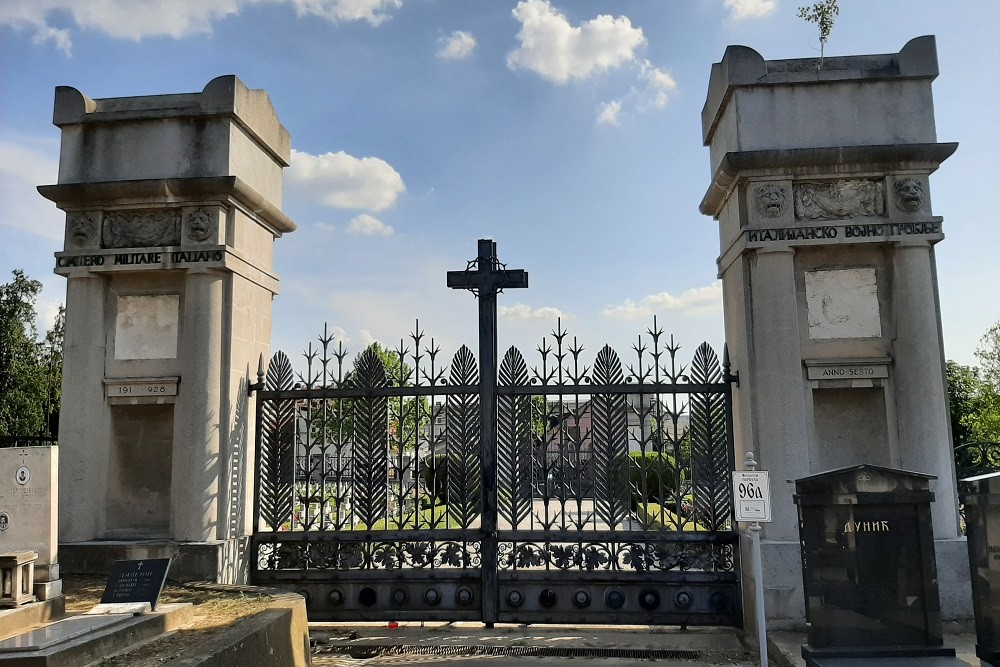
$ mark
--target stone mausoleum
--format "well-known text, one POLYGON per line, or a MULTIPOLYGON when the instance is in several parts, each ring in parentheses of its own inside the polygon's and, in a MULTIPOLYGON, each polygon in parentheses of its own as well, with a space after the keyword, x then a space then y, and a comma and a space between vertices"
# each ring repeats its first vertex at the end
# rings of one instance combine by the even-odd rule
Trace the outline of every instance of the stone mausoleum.
POLYGON ((171 577, 234 581, 242 579, 244 537, 249 531, 252 484, 252 409, 246 388, 262 354, 269 354, 271 301, 279 289, 273 269, 273 241, 296 227, 281 211, 283 169, 290 161, 290 139, 264 91, 247 89, 235 75, 212 80, 200 93, 91 100, 75 88, 57 87, 53 121, 62 131, 58 184, 39 187, 39 191, 66 212, 65 246, 56 256, 56 273, 67 277, 66 329, 59 468, 60 561, 68 572, 103 571, 114 558, 172 556, 171 577))
MULTIPOLYGON (((726 339, 740 383, 734 393, 736 461, 752 450, 772 480, 773 522, 765 525, 762 542, 765 602, 772 625, 800 625, 804 618, 799 536, 790 480, 857 464, 869 464, 933 475, 933 529, 943 618, 971 616, 966 549, 959 535, 955 472, 950 438, 934 247, 944 237, 942 218, 933 213, 930 176, 957 148, 957 144, 937 142, 931 84, 938 74, 935 40, 929 36, 913 39, 895 54, 769 61, 747 46, 729 46, 722 61, 713 65, 702 124, 713 176, 700 210, 718 220, 720 237, 719 275, 723 281, 726 339)), ((744 609, 753 609, 750 558, 744 558, 744 609)))

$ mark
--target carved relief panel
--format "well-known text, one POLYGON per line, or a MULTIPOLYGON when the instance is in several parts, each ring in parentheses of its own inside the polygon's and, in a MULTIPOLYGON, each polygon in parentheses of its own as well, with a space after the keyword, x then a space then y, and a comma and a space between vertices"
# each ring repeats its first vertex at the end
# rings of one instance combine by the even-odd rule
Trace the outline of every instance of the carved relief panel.
POLYGON ((181 232, 181 212, 179 209, 143 211, 128 210, 104 212, 102 234, 102 248, 129 248, 174 246, 180 244, 181 232))
POLYGON ((795 220, 831 220, 885 215, 885 197, 883 179, 842 179, 831 181, 795 183, 793 191, 795 220))

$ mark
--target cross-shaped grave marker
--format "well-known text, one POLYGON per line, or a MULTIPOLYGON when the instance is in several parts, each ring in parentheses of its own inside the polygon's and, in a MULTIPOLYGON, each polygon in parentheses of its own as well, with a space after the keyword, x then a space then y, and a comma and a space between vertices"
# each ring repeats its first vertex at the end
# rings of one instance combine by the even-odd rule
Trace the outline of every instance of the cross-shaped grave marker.
MULTIPOLYGON (((497 295, 505 288, 528 288, 528 273, 520 269, 507 269, 497 258, 495 242, 489 239, 478 239, 478 257, 470 263, 465 271, 448 271, 447 284, 449 288, 471 290, 478 298, 479 318, 480 417, 482 480, 482 560, 483 587, 486 592, 496 590, 497 532, 496 478, 497 362, 497 295)), ((495 596, 486 596, 483 601, 483 621, 491 628, 497 616, 495 596)))

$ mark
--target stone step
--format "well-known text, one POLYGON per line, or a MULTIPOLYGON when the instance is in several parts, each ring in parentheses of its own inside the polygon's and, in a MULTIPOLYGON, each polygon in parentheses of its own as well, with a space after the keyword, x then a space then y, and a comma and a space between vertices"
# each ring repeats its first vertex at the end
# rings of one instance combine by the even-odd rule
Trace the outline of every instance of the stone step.
POLYGON ((193 605, 186 604, 160 604, 156 611, 137 616, 130 614, 84 615, 73 616, 40 626, 0 642, 0 667, 82 667, 109 655, 120 652, 134 645, 154 638, 177 629, 191 622, 193 605))
POLYGON ((0 610, 0 641, 7 639, 40 625, 63 617, 65 612, 65 597, 61 595, 39 602, 31 603, 10 609, 0 610))

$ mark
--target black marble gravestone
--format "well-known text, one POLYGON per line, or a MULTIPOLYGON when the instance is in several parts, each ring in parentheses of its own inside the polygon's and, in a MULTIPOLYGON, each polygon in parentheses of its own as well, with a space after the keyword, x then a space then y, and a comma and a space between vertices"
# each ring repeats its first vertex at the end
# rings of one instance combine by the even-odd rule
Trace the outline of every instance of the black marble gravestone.
POLYGON ((965 507, 966 529, 977 639, 976 654, 983 662, 996 666, 1000 664, 1000 473, 991 473, 965 479, 959 482, 960 498, 965 507))
POLYGON ((801 649, 809 665, 822 658, 954 656, 954 650, 943 648, 930 505, 934 497, 928 486, 933 476, 870 465, 858 465, 796 480, 795 502, 798 506, 804 590, 808 627, 808 644, 801 649))
POLYGON ((171 560, 169 557, 159 559, 129 560, 116 561, 112 566, 101 602, 103 604, 143 603, 148 602, 151 608, 155 610, 158 598, 163 588, 171 560))

